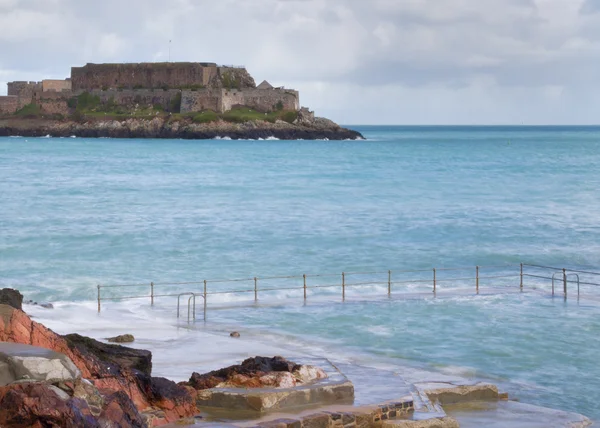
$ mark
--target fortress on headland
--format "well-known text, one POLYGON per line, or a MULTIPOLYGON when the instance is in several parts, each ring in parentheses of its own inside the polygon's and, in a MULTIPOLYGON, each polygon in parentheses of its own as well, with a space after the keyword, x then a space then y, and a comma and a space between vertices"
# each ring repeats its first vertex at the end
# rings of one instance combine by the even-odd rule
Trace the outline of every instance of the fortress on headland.
POLYGON ((42 113, 66 115, 74 111, 81 96, 86 93, 96 98, 100 104, 107 105, 129 111, 142 107, 152 107, 175 113, 188 113, 208 110, 223 113, 241 105, 265 113, 276 111, 298 111, 300 107, 298 91, 281 87, 275 88, 265 81, 257 86, 252 76, 241 66, 220 66, 214 63, 156 63, 88 64, 82 67, 72 67, 70 78, 63 80, 43 80, 39 82, 8 82, 8 96, 0 96, 0 114, 13 114, 29 104, 35 104, 42 113))

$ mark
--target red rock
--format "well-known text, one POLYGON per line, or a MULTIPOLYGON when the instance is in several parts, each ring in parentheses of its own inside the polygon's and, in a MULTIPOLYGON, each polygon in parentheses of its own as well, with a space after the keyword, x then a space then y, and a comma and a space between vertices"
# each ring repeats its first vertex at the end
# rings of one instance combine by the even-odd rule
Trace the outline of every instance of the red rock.
POLYGON ((84 400, 70 398, 65 400, 57 393, 53 386, 43 383, 26 383, 24 384, 15 384, 0 388, 0 426, 5 427, 23 428, 40 426, 41 427, 88 428, 95 428, 100 427, 84 400))
POLYGON ((108 426, 117 428, 134 427, 146 427, 146 424, 137 410, 133 405, 130 399, 123 391, 119 391, 110 395, 105 398, 105 405, 98 420, 101 427, 108 426))
MULTIPOLYGON (((164 418, 154 418, 154 426, 175 421, 183 417, 193 416, 198 413, 194 396, 189 389, 164 379, 150 377, 151 363, 151 354, 147 351, 139 351, 115 345, 106 345, 92 339, 76 335, 60 336, 44 326, 32 320, 23 312, 6 305, 0 305, 0 341, 19 343, 43 347, 64 354, 69 357, 82 373, 82 377, 89 380, 100 392, 103 396, 112 397, 104 414, 105 419, 115 414, 124 421, 141 419, 140 412, 157 410, 164 418), (117 410, 116 401, 123 410, 117 410), (132 407, 138 414, 134 418, 132 407), (130 401, 130 405, 125 403, 126 399, 130 401), (117 394, 121 392, 126 395, 117 394)), ((121 425, 124 427, 137 425, 121 425)))

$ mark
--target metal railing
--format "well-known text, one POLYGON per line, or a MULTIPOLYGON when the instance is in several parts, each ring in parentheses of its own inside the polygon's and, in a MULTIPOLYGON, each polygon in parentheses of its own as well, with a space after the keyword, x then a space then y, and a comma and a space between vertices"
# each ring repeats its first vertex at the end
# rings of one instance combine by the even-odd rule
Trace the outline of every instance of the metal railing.
POLYGON ((195 312, 195 296, 203 297, 205 320, 209 296, 233 294, 237 295, 252 294, 254 302, 258 302, 260 294, 276 291, 297 291, 301 293, 305 302, 309 297, 309 290, 313 293, 339 288, 342 301, 346 300, 348 291, 352 289, 377 286, 384 288, 387 292, 387 296, 391 297, 396 286, 417 286, 419 291, 430 291, 435 294, 447 284, 456 283, 464 284, 470 282, 478 294, 483 281, 506 279, 514 280, 519 277, 515 269, 519 265, 497 265, 460 268, 443 268, 357 272, 345 272, 334 274, 304 274, 300 275, 259 277, 228 279, 218 279, 188 282, 179 282, 97 285, 97 302, 98 312, 101 312, 103 301, 121 301, 135 299, 149 299, 152 306, 156 298, 173 297, 178 299, 178 315, 179 313, 179 299, 184 295, 189 295, 188 309, 194 299, 193 307, 195 312), (122 294, 125 290, 144 289, 149 290, 150 294, 122 294), (156 292, 158 288, 169 292, 156 292), (505 271, 510 268, 510 272, 505 271))
POLYGON ((476 294, 480 294, 480 287, 488 285, 499 287, 502 279, 510 287, 523 291, 526 285, 524 280, 529 279, 536 281, 532 286, 551 284, 553 297, 555 293, 555 282, 559 276, 563 286, 563 295, 567 298, 569 284, 576 284, 578 298, 580 294, 580 286, 596 286, 600 287, 600 283, 581 280, 580 274, 584 279, 588 276, 600 276, 600 272, 596 272, 521 263, 522 264, 492 265, 460 268, 441 268, 406 270, 395 270, 364 272, 345 272, 334 274, 310 274, 229 279, 218 279, 189 282, 101 285, 97 285, 97 306, 100 313, 103 301, 119 301, 135 299, 148 299, 153 307, 156 298, 177 297, 177 316, 180 317, 180 298, 188 295, 188 321, 196 318, 196 297, 203 298, 203 319, 206 320, 209 296, 253 294, 253 302, 259 302, 259 294, 277 291, 298 291, 306 302, 309 297, 309 291, 316 293, 321 290, 331 290, 338 288, 342 302, 346 301, 348 290, 375 286, 385 289, 388 297, 392 297, 398 286, 414 286, 413 292, 432 292, 434 296, 447 284, 458 283, 462 289, 473 287, 476 294), (118 290, 118 293, 135 288, 149 288, 150 294, 116 296, 105 294, 110 290, 118 290), (155 293, 157 287, 178 292, 155 293), (185 291, 181 288, 190 289, 195 291, 185 291))
POLYGON ((555 283, 558 279, 562 282, 563 288, 563 296, 567 299, 569 284, 573 284, 577 286, 577 293, 578 299, 581 295, 581 286, 596 287, 600 287, 600 272, 579 269, 561 268, 549 266, 529 264, 523 264, 524 267, 533 269, 535 273, 530 274, 528 273, 524 274, 525 277, 534 278, 538 280, 546 280, 551 281, 552 287, 552 295, 555 296, 555 283), (599 278, 594 280, 589 278, 599 278))

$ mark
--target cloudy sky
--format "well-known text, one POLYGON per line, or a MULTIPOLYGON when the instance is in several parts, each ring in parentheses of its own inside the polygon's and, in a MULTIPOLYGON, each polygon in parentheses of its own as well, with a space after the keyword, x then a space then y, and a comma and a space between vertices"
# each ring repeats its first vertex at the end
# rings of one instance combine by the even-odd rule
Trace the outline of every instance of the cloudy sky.
POLYGON ((0 95, 6 93, 5 81, 69 77, 70 67, 87 63, 164 61, 168 59, 170 39, 172 61, 205 61, 246 66, 258 82, 266 79, 275 84, 295 88, 301 91, 301 104, 311 107, 318 114, 348 124, 600 124, 600 0, 101 0, 0 0, 0 95))

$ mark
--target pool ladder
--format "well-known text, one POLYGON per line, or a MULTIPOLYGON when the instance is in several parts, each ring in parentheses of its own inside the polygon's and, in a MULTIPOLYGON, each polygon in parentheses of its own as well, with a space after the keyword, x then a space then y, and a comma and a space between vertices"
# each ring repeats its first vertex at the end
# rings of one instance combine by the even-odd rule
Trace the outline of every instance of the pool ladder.
POLYGON ((579 275, 575 273, 567 274, 565 269, 561 272, 555 272, 552 277, 552 296, 556 295, 555 294, 555 283, 557 275, 561 275, 562 277, 564 297, 566 298, 567 296, 569 277, 575 277, 577 284, 577 295, 579 299, 580 293, 580 279, 579 275))
MULTIPOLYGON (((188 323, 191 320, 196 320, 196 297, 198 296, 204 298, 206 297, 202 294, 198 294, 191 292, 183 293, 178 295, 177 302, 177 318, 180 318, 180 301, 181 297, 186 296, 190 296, 188 299, 188 309, 187 313, 188 317, 188 323)), ((203 320, 206 321, 206 313, 207 312, 203 311, 203 320)))

